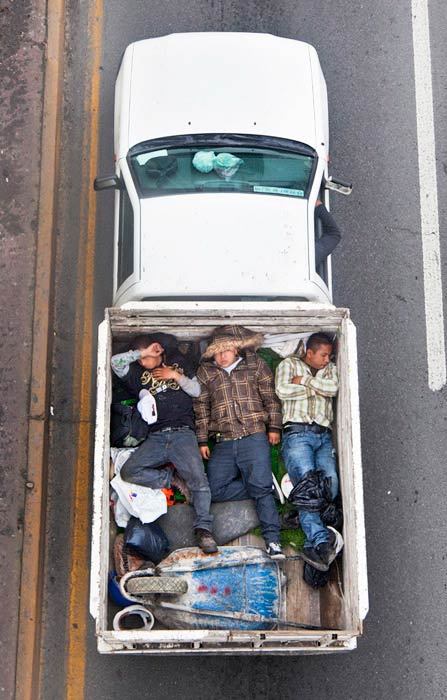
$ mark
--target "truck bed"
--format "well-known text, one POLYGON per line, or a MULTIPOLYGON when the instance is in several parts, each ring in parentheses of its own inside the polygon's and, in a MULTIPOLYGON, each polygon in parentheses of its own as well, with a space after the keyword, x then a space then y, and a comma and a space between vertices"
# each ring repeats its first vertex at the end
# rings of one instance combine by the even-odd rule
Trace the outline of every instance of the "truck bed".
MULTIPOLYGON (((354 649, 368 608, 359 419, 355 328, 346 309, 305 302, 141 302, 119 308, 106 309, 105 319, 99 326, 97 416, 95 449, 90 612, 95 619, 98 650, 104 653, 293 654, 354 649), (283 618, 308 625, 310 629, 291 629, 266 631, 184 630, 153 629, 149 631, 113 631, 111 624, 112 611, 107 594, 110 546, 109 482, 111 377, 110 364, 113 344, 129 341, 135 334, 162 331, 175 334, 179 340, 200 340, 208 337, 216 326, 235 323, 263 333, 310 333, 320 330, 337 333, 337 363, 340 379, 340 386, 336 408, 336 437, 344 515, 343 534, 345 545, 342 555, 331 568, 331 580, 325 588, 315 591, 302 580, 302 561, 287 560, 283 568, 288 580, 284 602, 283 618)), ((253 535, 246 535, 232 544, 264 544, 253 535)))

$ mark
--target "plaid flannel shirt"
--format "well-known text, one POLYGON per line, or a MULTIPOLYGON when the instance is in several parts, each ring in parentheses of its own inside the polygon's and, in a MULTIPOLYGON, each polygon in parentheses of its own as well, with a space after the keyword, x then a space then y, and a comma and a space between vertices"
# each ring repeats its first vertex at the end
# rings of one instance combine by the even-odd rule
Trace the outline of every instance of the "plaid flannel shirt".
POLYGON ((209 435, 218 433, 225 439, 236 439, 267 430, 280 432, 281 428, 281 405, 275 393, 273 374, 266 363, 253 352, 247 352, 244 358, 229 374, 212 361, 201 363, 197 375, 202 389, 199 397, 194 400, 197 436, 199 444, 206 444, 209 435))
POLYGON ((325 427, 330 427, 333 420, 332 398, 336 396, 338 389, 338 375, 336 365, 330 362, 324 369, 318 370, 314 377, 309 367, 303 360, 296 356, 292 356, 282 361, 278 366, 276 372, 276 393, 282 402, 283 422, 316 423, 325 427), (291 383, 293 376, 302 376, 300 385, 291 383))

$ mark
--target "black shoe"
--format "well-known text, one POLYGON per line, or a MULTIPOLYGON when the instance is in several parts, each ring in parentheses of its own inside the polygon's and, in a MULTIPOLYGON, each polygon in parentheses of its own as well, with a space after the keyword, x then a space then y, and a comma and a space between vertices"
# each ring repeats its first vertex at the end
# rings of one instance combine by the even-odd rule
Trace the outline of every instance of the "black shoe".
POLYGON ((318 544, 315 548, 320 559, 329 567, 332 562, 336 556, 336 536, 334 532, 330 530, 329 533, 329 541, 318 544))
POLYGON ((208 530, 198 528, 195 530, 195 534, 198 546, 201 548, 204 553, 209 554, 216 553, 218 550, 217 544, 212 535, 208 530))
POLYGON ((324 562, 320 557, 318 552, 316 548, 310 547, 304 547, 300 555, 303 560, 319 571, 325 572, 329 570, 329 565, 324 562))

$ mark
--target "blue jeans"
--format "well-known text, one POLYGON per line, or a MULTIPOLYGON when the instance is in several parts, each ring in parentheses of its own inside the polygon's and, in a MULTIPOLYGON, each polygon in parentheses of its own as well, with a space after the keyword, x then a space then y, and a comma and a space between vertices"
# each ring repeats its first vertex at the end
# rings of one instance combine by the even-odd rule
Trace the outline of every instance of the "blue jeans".
MULTIPOLYGON (((286 433, 282 440, 282 454, 287 471, 294 486, 311 470, 321 470, 326 476, 331 478, 331 491, 333 500, 338 492, 338 477, 336 467, 335 450, 332 443, 331 432, 315 433, 303 426, 303 431, 286 433)), ((301 526, 306 536, 305 547, 314 547, 323 542, 329 541, 329 532, 323 524, 319 513, 300 510, 299 514, 301 526)))
POLYGON ((241 500, 251 498, 255 500, 257 514, 261 525, 262 533, 266 543, 275 542, 279 543, 280 523, 272 490, 272 475, 269 443, 265 433, 257 433, 240 439, 223 441, 216 444, 209 460, 207 472, 213 501, 220 501, 241 500))
POLYGON ((172 469, 159 468, 170 462, 174 465, 178 473, 185 481, 191 492, 192 504, 196 514, 194 528, 202 528, 211 531, 213 518, 210 512, 211 496, 208 481, 206 476, 195 433, 188 426, 180 429, 172 431, 150 433, 146 439, 136 450, 125 463, 122 468, 120 474, 123 480, 132 483, 147 486, 153 489, 170 488, 172 469))

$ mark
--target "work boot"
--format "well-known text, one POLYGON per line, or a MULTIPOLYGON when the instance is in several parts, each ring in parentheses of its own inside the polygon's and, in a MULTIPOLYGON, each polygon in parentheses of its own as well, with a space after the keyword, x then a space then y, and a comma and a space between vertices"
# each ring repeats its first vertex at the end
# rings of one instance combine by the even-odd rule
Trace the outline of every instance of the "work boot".
POLYGON ((203 552, 207 554, 216 553, 218 549, 216 542, 211 532, 205 529, 198 528, 195 530, 195 534, 198 546, 201 548, 203 552))
POLYGON ((316 549, 312 547, 304 547, 300 555, 303 560, 319 571, 323 572, 329 570, 329 565, 324 562, 320 557, 316 549))
POLYGON ((183 495, 187 504, 191 503, 191 494, 189 489, 184 479, 180 476, 176 470, 174 470, 171 477, 171 487, 175 488, 183 495))

